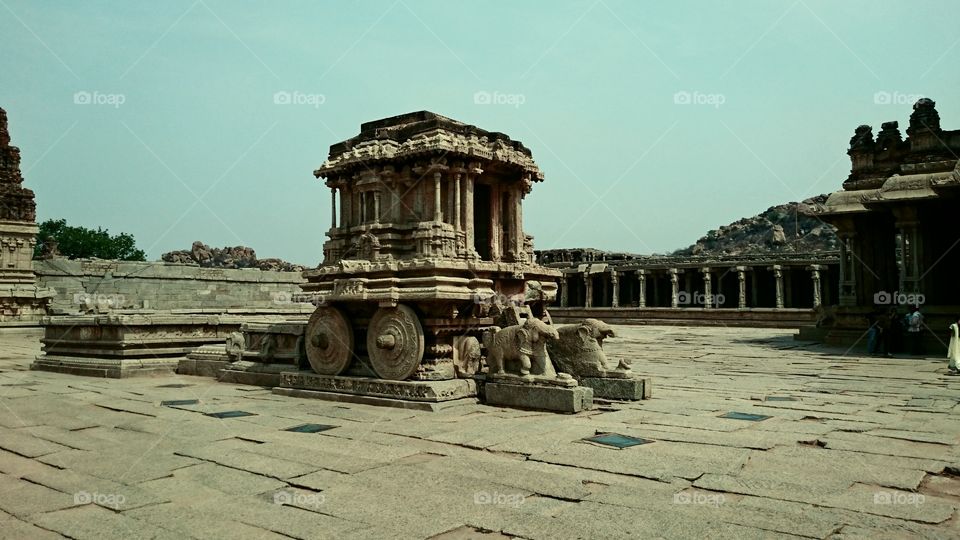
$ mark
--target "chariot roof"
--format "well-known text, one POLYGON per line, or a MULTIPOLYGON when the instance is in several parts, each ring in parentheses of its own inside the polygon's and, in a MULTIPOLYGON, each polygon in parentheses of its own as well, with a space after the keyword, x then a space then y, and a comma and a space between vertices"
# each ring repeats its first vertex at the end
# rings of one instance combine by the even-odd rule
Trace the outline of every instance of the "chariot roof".
POLYGON ((317 178, 352 172, 354 169, 392 162, 402 162, 418 157, 448 156, 452 158, 479 162, 484 165, 494 162, 519 169, 530 176, 531 181, 541 181, 543 176, 533 159, 531 151, 521 143, 502 133, 489 131, 428 111, 418 111, 363 123, 358 135, 331 146, 328 159, 313 173, 317 178))

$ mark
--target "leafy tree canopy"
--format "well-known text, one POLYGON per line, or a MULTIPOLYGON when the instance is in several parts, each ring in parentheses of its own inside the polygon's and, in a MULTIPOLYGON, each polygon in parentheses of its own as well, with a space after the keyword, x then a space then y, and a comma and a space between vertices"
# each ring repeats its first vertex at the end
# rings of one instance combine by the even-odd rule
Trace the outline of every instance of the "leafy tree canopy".
POLYGON ((136 248, 134 237, 127 233, 120 233, 112 237, 108 231, 98 227, 95 231, 81 226, 69 226, 64 219, 55 220, 49 219, 39 224, 39 230, 34 256, 38 257, 43 253, 47 238, 52 237, 57 243, 57 248, 60 254, 71 259, 80 258, 93 258, 135 261, 146 261, 145 252, 136 248))

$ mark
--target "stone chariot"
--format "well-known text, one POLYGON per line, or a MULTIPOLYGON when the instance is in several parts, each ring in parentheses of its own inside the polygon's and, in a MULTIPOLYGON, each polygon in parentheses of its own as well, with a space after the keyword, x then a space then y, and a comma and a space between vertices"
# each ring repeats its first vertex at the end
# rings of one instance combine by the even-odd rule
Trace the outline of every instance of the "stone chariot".
POLYGON ((317 374, 329 376, 346 375, 393 380, 432 381, 472 377, 479 367, 483 332, 532 318, 549 321, 546 305, 556 297, 559 272, 534 264, 532 240, 522 228, 522 200, 543 177, 526 146, 501 133, 490 132, 429 112, 421 111, 365 123, 357 136, 331 146, 328 159, 313 173, 330 188, 333 219, 324 244, 324 261, 318 268, 304 272, 304 291, 312 295, 317 305, 305 329, 304 344, 309 364, 317 374))

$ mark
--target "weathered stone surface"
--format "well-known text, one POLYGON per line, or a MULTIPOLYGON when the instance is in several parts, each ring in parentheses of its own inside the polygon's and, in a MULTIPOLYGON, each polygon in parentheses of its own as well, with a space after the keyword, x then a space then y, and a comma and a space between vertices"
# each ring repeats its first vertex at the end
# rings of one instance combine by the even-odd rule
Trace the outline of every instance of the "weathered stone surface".
MULTIPOLYGON (((302 299, 300 284, 304 281, 299 272, 247 269, 209 268, 162 262, 146 262, 55 258, 55 259, 33 261, 32 268, 37 273, 39 285, 56 290, 51 298, 47 315, 86 313, 91 310, 144 309, 173 310, 177 309, 204 310, 219 313, 231 309, 296 309, 302 299)), ((313 306, 304 303, 307 314, 313 306)))
POLYGON ((650 399, 652 394, 651 382, 649 378, 632 377, 630 378, 606 378, 584 377, 579 380, 580 385, 593 389, 594 397, 601 398, 623 400, 635 400, 650 399))
POLYGON ((69 538, 80 540, 98 540, 115 536, 119 534, 129 538, 138 538, 154 540, 168 540, 183 539, 182 535, 164 526, 167 524, 158 524, 134 519, 123 514, 113 512, 94 505, 86 505, 38 515, 31 520, 42 528, 57 532, 69 538))
POLYGON ((484 403, 495 406, 503 406, 566 413, 576 413, 593 408, 593 390, 584 386, 566 387, 527 384, 510 384, 494 382, 488 382, 483 385, 483 395, 484 403))
POLYGON ((939 364, 840 355, 844 350, 793 342, 788 332, 770 330, 616 327, 619 338, 604 345, 611 355, 625 355, 659 382, 656 399, 617 403, 573 416, 468 403, 431 413, 316 400, 295 400, 260 389, 195 377, 83 379, 55 373, 21 371, 40 348, 35 336, 4 337, 0 363, 0 439, 35 458, 0 449, 0 536, 33 537, 27 523, 74 538, 218 536, 229 530, 237 537, 354 538, 419 538, 475 530, 534 539, 575 538, 633 538, 646 526, 664 538, 836 536, 956 538, 956 520, 958 483, 945 468, 960 467, 960 425, 952 419, 958 391, 937 373, 939 364), (582 441, 599 431, 649 439, 655 442, 619 450, 582 441), (126 496, 122 512, 114 512, 107 500, 74 507, 74 490, 126 496), (753 423, 717 417, 732 410, 773 416, 753 423), (335 428, 315 434, 282 431, 304 423, 329 424, 335 428), (248 410, 257 416, 217 420, 202 412, 248 410), (159 407, 160 400, 200 399, 199 406, 159 407), (791 396, 797 401, 764 401, 766 396, 791 396), (168 525, 182 512, 184 517, 173 531, 168 525))
POLYGON ((74 496, 70 495, 10 476, 0 474, 0 491, 3 495, 0 499, 0 510, 17 517, 23 517, 42 512, 49 512, 74 506, 74 496))
POLYGON ((476 395, 476 382, 471 379, 459 379, 440 381, 388 381, 379 379, 322 375, 302 371, 281 373, 280 384, 282 388, 361 395, 420 402, 440 402, 472 397, 476 395))

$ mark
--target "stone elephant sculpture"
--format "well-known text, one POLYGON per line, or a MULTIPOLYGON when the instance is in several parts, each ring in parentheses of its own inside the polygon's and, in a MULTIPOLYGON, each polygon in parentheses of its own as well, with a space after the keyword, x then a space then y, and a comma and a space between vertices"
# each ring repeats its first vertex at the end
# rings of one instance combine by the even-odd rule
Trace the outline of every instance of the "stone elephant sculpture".
POLYGON ((242 361, 243 353, 246 347, 244 334, 239 331, 229 333, 225 340, 225 350, 231 362, 242 361))
POLYGON ((559 338, 556 328, 536 318, 528 318, 521 324, 506 327, 502 329, 494 328, 484 333, 483 342, 487 352, 488 374, 504 374, 507 361, 516 361, 519 365, 519 376, 540 375, 555 377, 556 373, 546 348, 546 343, 559 338))
MULTIPOLYGON (((560 326, 558 330, 558 339, 547 345, 549 353, 556 363, 559 370, 571 374, 576 378, 587 377, 598 377, 611 376, 614 372, 607 367, 607 359, 602 347, 603 340, 609 337, 614 337, 614 331, 608 324, 596 319, 585 319, 578 323, 560 326)), ((621 373, 631 370, 629 366, 625 361, 621 360, 615 371, 621 373)))

